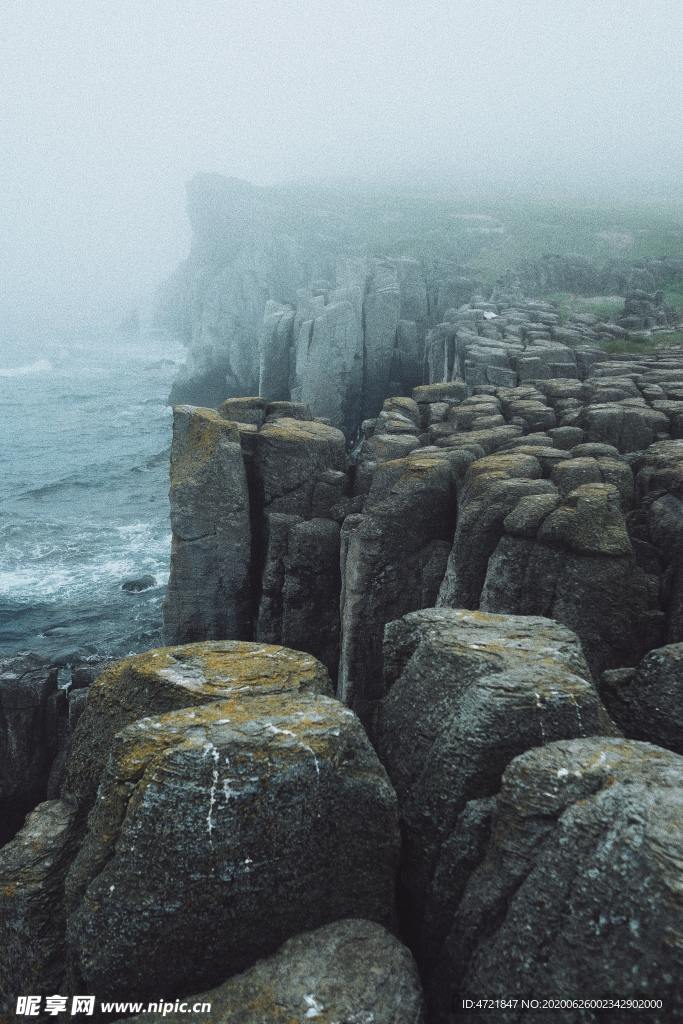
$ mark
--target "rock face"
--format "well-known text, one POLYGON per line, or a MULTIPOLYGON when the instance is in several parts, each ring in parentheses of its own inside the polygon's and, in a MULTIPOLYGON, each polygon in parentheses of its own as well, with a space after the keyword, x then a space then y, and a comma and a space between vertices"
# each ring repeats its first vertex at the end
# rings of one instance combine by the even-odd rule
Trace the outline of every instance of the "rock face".
POLYGON ((41 804, 29 815, 21 831, 0 850, 0 1008, 15 1013, 17 996, 28 993, 48 995, 58 992, 63 977, 65 952, 63 895, 65 874, 76 848, 74 827, 75 808, 62 801, 50 801, 41 804))
MULTIPOLYGON (((224 1024, 305 1024, 312 1020, 326 1024, 339 1021, 358 1022, 371 1021, 375 1024, 424 1024, 421 989, 415 966, 409 951, 381 926, 364 920, 353 919, 338 922, 289 940, 272 956, 213 990, 192 997, 191 1003, 210 1002, 212 1015, 224 1024)), ((171 1013, 128 1018, 133 1022, 168 1022, 179 1024, 185 1015, 171 1013)))
POLYGON ((229 637, 249 639, 253 599, 249 585, 251 534, 248 486, 237 427, 211 410, 178 405, 174 411, 174 425, 171 458, 171 518, 173 534, 172 565, 165 606, 165 615, 168 633, 188 641, 229 637))
MULTIPOLYGON (((451 377, 449 353, 433 370, 442 379, 385 400, 378 416, 364 421, 357 445, 347 454, 342 432, 313 418, 308 405, 257 398, 232 399, 221 408, 239 430, 246 477, 252 540, 248 584, 252 613, 248 636, 309 651, 325 662, 341 696, 371 729, 381 695, 381 653, 384 625, 408 612, 433 605, 508 614, 541 615, 562 622, 579 635, 593 674, 636 665, 649 649, 683 638, 683 565, 679 418, 683 394, 683 360, 673 352, 635 360, 577 362, 577 377, 547 377, 514 386, 470 383, 451 377)), ((462 310, 462 324, 491 324, 478 316, 490 302, 462 310)), ((183 642, 193 636, 167 616, 168 639, 183 642)), ((553 320, 542 303, 527 303, 526 314, 553 320)), ((206 593, 221 589, 215 568, 208 567, 206 593)), ((196 618, 202 620, 202 593, 198 591, 196 618)), ((240 636, 224 627, 223 636, 240 636)))
POLYGON ((458 836, 469 817, 468 842, 486 835, 485 800, 497 792, 504 769, 515 756, 530 748, 566 737, 617 733, 594 688, 577 637, 564 627, 543 618, 491 615, 475 612, 432 609, 414 612, 386 627, 384 656, 386 696, 380 707, 375 743, 398 795, 403 839, 401 874, 402 902, 406 926, 421 964, 431 963, 449 926, 448 909, 455 906, 463 875, 453 868, 466 853, 458 836), (478 803, 478 809, 468 808, 469 800, 478 803))
POLYGON ((41 804, 0 856, 0 977, 10 993, 27 985, 34 992, 93 990, 103 997, 155 998, 160 990, 173 996, 199 990, 245 969, 295 935, 350 916, 391 926, 395 923, 394 891, 399 849, 396 796, 355 714, 331 697, 328 673, 313 657, 274 646, 225 641, 161 649, 112 665, 94 682, 74 734, 66 764, 63 800, 41 804))
POLYGON ((342 642, 340 659, 339 694, 366 722, 370 723, 381 695, 382 636, 385 623, 409 610, 430 605, 435 599, 454 525, 456 464, 438 454, 419 457, 413 456, 389 462, 376 473, 362 516, 352 516, 345 522, 343 543, 341 624, 342 642))
MULTIPOLYGON (((680 983, 682 969, 680 877, 682 759, 668 751, 631 741, 597 737, 549 744, 518 757, 506 771, 496 804, 490 841, 484 859, 469 880, 428 987, 435 1024, 467 1019, 460 1000, 480 997, 484 989, 490 997, 565 998, 570 994, 602 992, 602 997, 662 999, 663 1009, 642 1011, 661 1024, 678 1018, 683 1011, 680 983)), ((506 1014, 509 1021, 524 1020, 527 1012, 513 1009, 506 1014)), ((583 1020, 602 1020, 602 1011, 585 1010, 583 1020)), ((478 1019, 494 1022, 500 1011, 483 1012, 478 1019)), ((563 1019, 575 1019, 575 1011, 567 1011, 563 1019)))
POLYGON ((324 696, 296 694, 215 701, 206 706, 144 719, 118 733, 89 823, 89 830, 66 884, 71 911, 67 928, 73 976, 90 990, 110 994, 130 991, 150 998, 160 990, 174 994, 213 984, 269 953, 288 937, 344 916, 364 916, 388 924, 392 923, 394 876, 398 853, 395 796, 356 718, 338 703, 324 696), (205 929, 207 941, 197 948, 197 938, 205 929))
POLYGON ((628 736, 651 742, 682 754, 683 750, 683 644, 678 643, 652 650, 645 656, 636 669, 619 670, 604 673, 601 681, 601 693, 614 719, 628 736))
POLYGON ((67 713, 65 695, 58 690, 57 682, 58 672, 44 659, 30 653, 0 660, 0 845, 11 837, 21 825, 25 815, 46 797, 51 765, 57 751, 62 721, 67 713))

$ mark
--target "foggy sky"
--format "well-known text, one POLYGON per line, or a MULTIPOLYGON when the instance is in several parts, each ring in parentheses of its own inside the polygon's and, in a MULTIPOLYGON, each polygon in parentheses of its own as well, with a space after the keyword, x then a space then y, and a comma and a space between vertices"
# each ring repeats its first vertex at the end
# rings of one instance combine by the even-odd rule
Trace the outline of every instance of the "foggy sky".
POLYGON ((681 181, 681 0, 190 0, 2 0, 0 11, 0 343, 8 330, 88 316, 137 301, 188 252, 184 183, 196 171, 218 171, 266 184, 286 180, 336 177, 433 179, 578 184, 583 187, 681 181))

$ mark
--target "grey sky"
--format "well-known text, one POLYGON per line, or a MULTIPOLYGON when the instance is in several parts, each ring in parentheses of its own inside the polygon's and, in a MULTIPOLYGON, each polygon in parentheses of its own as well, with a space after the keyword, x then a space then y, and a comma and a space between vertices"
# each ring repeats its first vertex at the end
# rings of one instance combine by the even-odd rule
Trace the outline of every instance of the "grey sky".
POLYGON ((7 325, 58 321, 127 303, 145 292, 186 253, 189 238, 184 216, 184 181, 197 170, 215 170, 265 183, 300 177, 434 175, 580 182, 681 179, 681 39, 683 4, 674 0, 269 0, 1 0, 0 9, 0 341, 7 325))

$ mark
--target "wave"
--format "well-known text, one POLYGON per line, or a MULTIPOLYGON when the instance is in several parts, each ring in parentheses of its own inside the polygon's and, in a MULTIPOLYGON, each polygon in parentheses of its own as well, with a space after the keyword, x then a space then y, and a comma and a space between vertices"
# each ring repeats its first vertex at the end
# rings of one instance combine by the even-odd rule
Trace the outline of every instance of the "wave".
POLYGON ((20 493, 17 497, 24 498, 47 497, 64 490, 72 488, 81 489, 89 489, 103 486, 107 481, 102 479, 98 480, 84 480, 75 476, 66 477, 20 493))
POLYGON ((0 368, 0 378, 11 378, 27 376, 49 372, 53 369, 52 363, 48 360, 42 359, 29 364, 17 367, 4 368, 0 368))

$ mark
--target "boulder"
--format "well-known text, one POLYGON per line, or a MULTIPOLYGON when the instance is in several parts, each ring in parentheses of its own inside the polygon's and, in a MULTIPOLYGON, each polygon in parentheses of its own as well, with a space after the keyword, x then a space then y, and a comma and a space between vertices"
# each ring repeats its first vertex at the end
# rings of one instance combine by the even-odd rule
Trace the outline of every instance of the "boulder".
POLYGON ((124 592, 133 593, 143 592, 156 586, 158 582, 153 575, 149 574, 139 577, 133 578, 126 580, 122 583, 121 588, 124 592))
MULTIPOLYGON (((375 743, 398 796, 403 839, 401 885, 406 926, 419 961, 429 963, 451 923, 444 919, 444 906, 452 904, 453 858, 467 861, 467 845, 477 847, 469 830, 455 848, 449 846, 455 833, 464 827, 461 818, 468 802, 489 798, 497 792, 505 766, 519 753, 559 738, 616 732, 596 692, 577 637, 563 626, 543 618, 494 615, 450 609, 418 610, 387 626, 385 632, 385 687, 388 691, 379 709, 375 743)), ((478 836, 486 835, 486 815, 481 813, 467 818, 478 836)))
POLYGON ((329 679, 323 666, 312 657, 276 646, 226 641, 160 648, 113 663, 89 688, 87 705, 80 716, 67 762, 63 796, 87 810, 93 802, 101 775, 117 732, 145 716, 197 706, 237 695, 244 699, 255 694, 275 695, 286 692, 331 694, 329 679))
POLYGON ((677 643, 654 649, 647 653, 635 670, 604 672, 601 682, 601 694, 613 718, 627 735, 636 739, 647 741, 683 754, 683 643, 677 643))
POLYGON ((265 511, 310 516, 316 484, 320 476, 329 470, 344 471, 346 466, 345 438, 340 430, 316 421, 304 421, 285 417, 272 422, 267 422, 257 435, 256 460, 256 475, 265 511))
MULTIPOLYGON (((337 922, 290 939, 272 956, 214 989, 191 997, 187 1003, 210 1003, 212 1017, 225 1024, 307 1024, 311 1021, 386 1024, 425 1024, 419 978, 410 952, 380 925, 365 920, 351 919, 337 922)), ((187 1024, 187 1015, 170 1011, 127 1019, 132 1024, 187 1024)))
POLYGON ((298 691, 296 676, 292 690, 249 697, 244 689, 227 699, 142 718, 115 735, 84 840, 67 878, 69 977, 75 991, 93 991, 106 998, 152 999, 162 992, 171 998, 214 985, 275 951, 285 939, 344 917, 361 917, 391 926, 394 920, 394 891, 399 842, 395 794, 357 718, 340 703, 320 694, 298 691))
MULTIPOLYGON (((498 798, 486 857, 471 876, 452 923, 452 928, 427 982, 433 1024, 467 1020, 471 1015, 461 1009, 466 998, 535 998, 579 999, 588 997, 661 1000, 664 1008, 642 1010, 649 1020, 662 1024, 683 1017, 681 923, 680 851, 683 840, 683 758, 648 744, 601 736, 553 743, 530 751, 515 759, 506 770, 498 798)), ((594 1021, 616 1019, 619 1011, 568 1010, 558 1019, 594 1021)), ((506 1011, 506 1020, 514 1023, 528 1018, 519 1005, 506 1011)), ((492 1023, 501 1019, 499 1009, 478 1012, 477 1019, 492 1023)))

